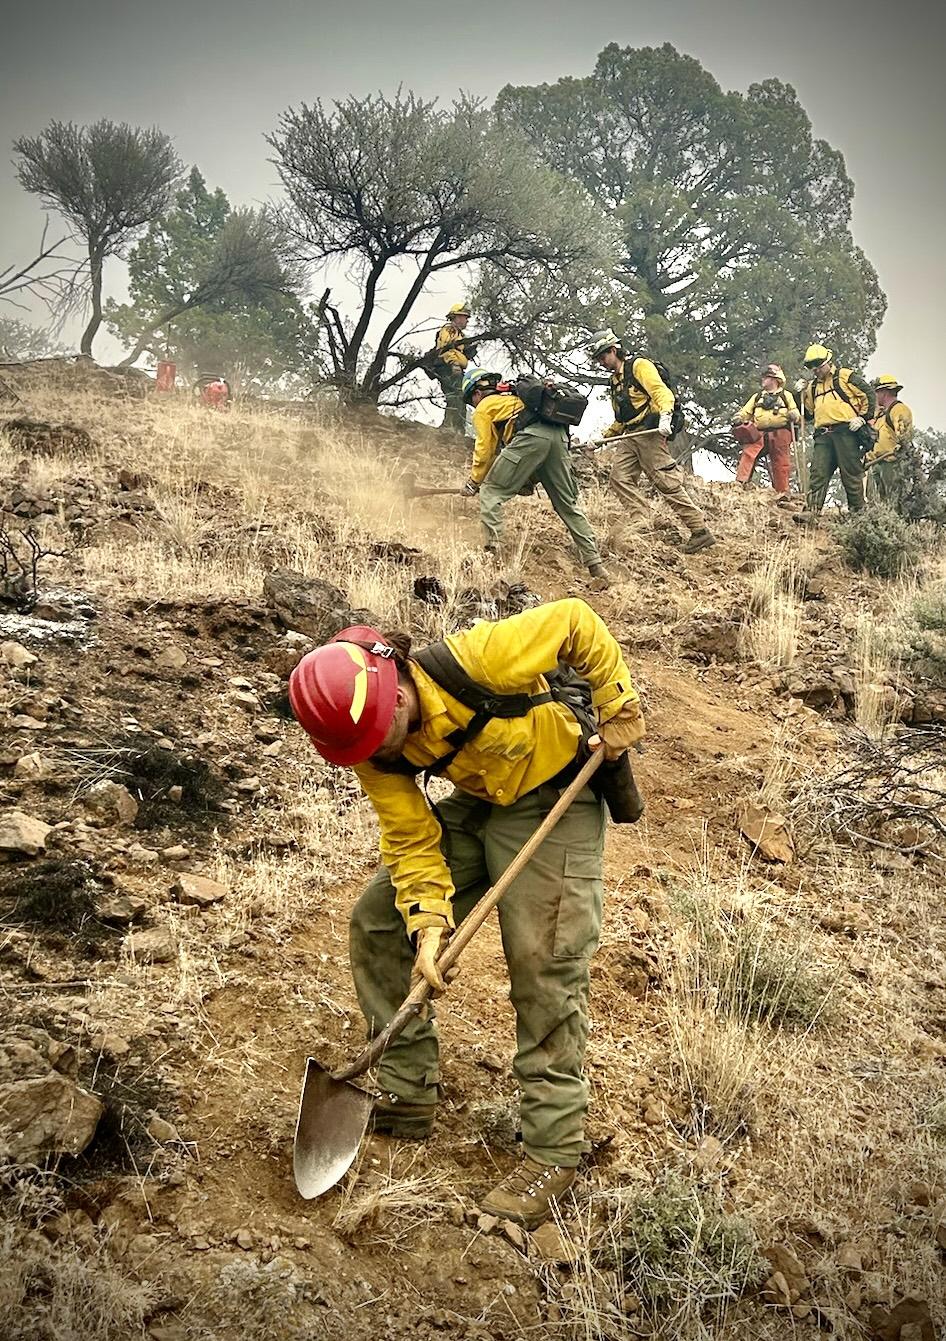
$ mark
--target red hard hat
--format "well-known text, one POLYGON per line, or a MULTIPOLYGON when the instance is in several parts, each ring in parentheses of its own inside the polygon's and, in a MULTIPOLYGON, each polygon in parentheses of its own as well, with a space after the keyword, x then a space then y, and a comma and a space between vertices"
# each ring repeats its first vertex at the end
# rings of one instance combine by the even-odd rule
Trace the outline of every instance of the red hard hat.
POLYGON ((329 643, 307 654, 291 672, 288 690, 293 714, 324 758, 333 764, 350 765, 365 761, 381 746, 394 719, 399 674, 393 658, 394 650, 376 629, 365 626, 353 626, 343 630, 329 643))

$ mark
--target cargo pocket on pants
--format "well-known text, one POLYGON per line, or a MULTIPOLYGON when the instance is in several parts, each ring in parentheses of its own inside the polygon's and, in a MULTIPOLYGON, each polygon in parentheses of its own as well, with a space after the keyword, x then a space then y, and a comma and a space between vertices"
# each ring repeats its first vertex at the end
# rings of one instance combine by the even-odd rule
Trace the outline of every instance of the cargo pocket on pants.
POLYGON ((601 855, 594 853, 567 851, 565 855, 561 895, 557 913, 553 951, 553 957, 557 959, 588 959, 594 952, 600 935, 603 889, 601 855))

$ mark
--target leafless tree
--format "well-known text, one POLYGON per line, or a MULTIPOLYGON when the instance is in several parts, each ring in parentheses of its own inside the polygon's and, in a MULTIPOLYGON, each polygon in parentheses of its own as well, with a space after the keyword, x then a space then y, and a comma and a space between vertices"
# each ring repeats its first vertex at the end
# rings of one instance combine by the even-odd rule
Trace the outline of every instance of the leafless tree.
POLYGON ((25 311, 29 309, 23 298, 32 297, 40 300, 51 314, 58 317, 67 306, 80 283, 86 264, 85 259, 77 259, 61 249, 74 239, 67 233, 50 242, 49 220, 47 216, 36 254, 24 264, 11 263, 0 269, 0 301, 25 311))

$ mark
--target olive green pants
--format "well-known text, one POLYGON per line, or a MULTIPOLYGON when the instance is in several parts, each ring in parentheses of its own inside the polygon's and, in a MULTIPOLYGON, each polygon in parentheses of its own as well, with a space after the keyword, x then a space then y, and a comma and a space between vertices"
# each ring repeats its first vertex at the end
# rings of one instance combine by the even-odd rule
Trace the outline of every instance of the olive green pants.
POLYGON ((466 418, 466 409, 462 394, 462 372, 453 365, 437 364, 437 375, 445 400, 445 412, 441 426, 464 434, 466 418))
POLYGON ((887 505, 903 517, 908 514, 905 505, 912 483, 904 454, 898 451, 892 456, 875 461, 871 466, 868 473, 869 491, 872 498, 887 505))
POLYGON ((626 521, 632 525, 648 517, 650 508, 647 500, 637 487, 642 473, 647 477, 675 514, 691 533, 704 529, 706 525, 705 516, 686 491, 684 473, 670 453, 665 439, 655 430, 641 437, 617 444, 610 480, 611 488, 626 508, 626 521))
POLYGON ((865 505, 864 490, 864 469, 859 444, 854 434, 843 426, 817 436, 813 440, 809 473, 809 487, 807 503, 809 511, 817 513, 823 509, 829 485, 836 470, 839 474, 847 499, 849 512, 862 511, 865 505))
MULTIPOLYGON (((588 1030, 589 962, 599 939, 602 911, 602 859, 605 819, 603 807, 587 788, 572 805, 500 902, 498 915, 516 1019, 517 1041, 514 1069, 521 1091, 521 1127, 525 1152, 544 1163, 574 1167, 586 1149, 583 1126, 590 1091, 582 1069, 588 1030)), ((558 790, 544 786, 504 808, 455 792, 439 806, 446 829, 444 848, 455 886, 454 913, 458 925, 502 873, 559 797, 558 790)), ((372 1036, 384 1027, 408 993, 414 952, 394 902, 394 888, 384 867, 374 877, 352 910, 349 952, 358 999, 372 1036)), ((439 1070, 438 1038, 434 1020, 413 1020, 385 1053, 379 1065, 378 1087, 412 1103, 434 1103, 438 1098, 439 1070)))
POLYGON ((494 547, 500 545, 503 505, 533 479, 542 484, 556 513, 564 523, 577 547, 582 561, 587 565, 601 563, 601 555, 589 522, 579 504, 578 488, 569 457, 567 431, 563 428, 538 422, 517 433, 496 459, 480 491, 480 512, 486 544, 494 547))

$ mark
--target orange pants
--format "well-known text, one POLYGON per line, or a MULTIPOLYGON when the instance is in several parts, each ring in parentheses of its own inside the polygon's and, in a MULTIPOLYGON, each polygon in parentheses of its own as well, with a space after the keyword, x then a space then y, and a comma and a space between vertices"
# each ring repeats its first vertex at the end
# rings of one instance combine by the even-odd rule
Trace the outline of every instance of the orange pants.
POLYGON ((743 447, 736 475, 736 482, 747 483, 751 478, 759 457, 766 453, 768 457, 768 466, 774 489, 780 493, 788 493, 790 487, 792 432, 788 427, 763 431, 761 439, 757 442, 743 447))

